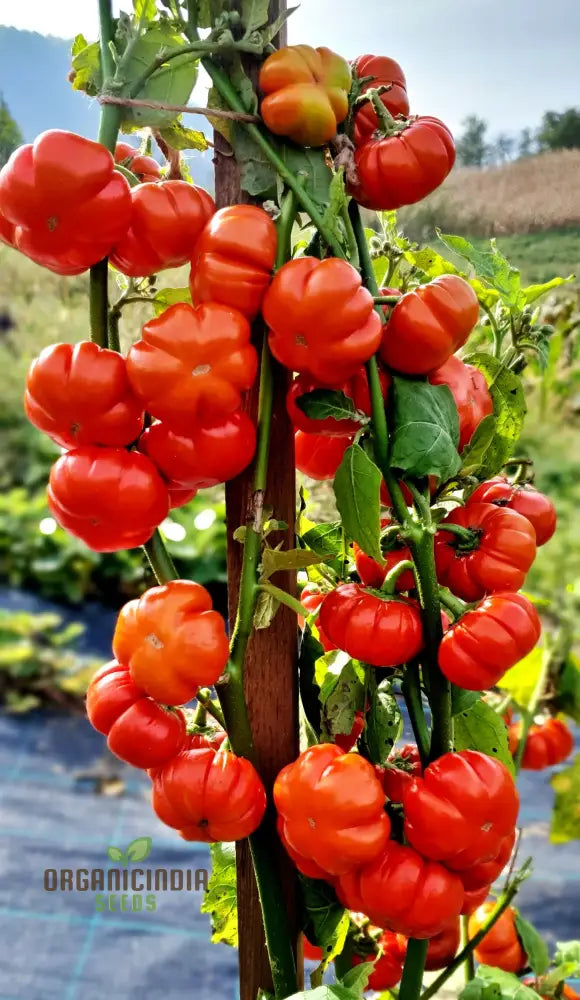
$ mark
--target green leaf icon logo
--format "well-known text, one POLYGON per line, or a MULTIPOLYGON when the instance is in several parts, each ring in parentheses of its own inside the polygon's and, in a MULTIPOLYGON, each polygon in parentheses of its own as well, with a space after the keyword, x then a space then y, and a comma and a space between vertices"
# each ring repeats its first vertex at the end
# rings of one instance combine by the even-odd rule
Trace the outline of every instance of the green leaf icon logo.
POLYGON ((128 862, 140 862, 146 859, 152 851, 152 837, 140 837, 132 841, 128 846, 126 851, 126 855, 128 862))
POLYGON ((113 846, 109 846, 107 849, 107 854, 110 860, 116 863, 126 864, 125 854, 120 848, 113 846))

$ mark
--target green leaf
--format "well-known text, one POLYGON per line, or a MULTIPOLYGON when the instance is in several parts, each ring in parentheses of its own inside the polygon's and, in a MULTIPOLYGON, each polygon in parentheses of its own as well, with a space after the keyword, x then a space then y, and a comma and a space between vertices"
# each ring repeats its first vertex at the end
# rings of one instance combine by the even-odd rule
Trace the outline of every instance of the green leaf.
POLYGON ((303 543, 310 549, 318 553, 325 558, 334 558, 341 555, 343 547, 343 533, 341 521, 336 521, 317 525, 305 532, 301 537, 303 543))
POLYGON ((147 22, 155 19, 157 13, 156 0, 133 0, 134 13, 137 21, 143 24, 147 22))
POLYGON ((405 260, 422 272, 428 280, 432 280, 437 277, 448 274, 461 274, 454 264, 444 258, 430 247, 425 247, 418 250, 407 250, 403 255, 405 260))
POLYGON ((262 567, 260 581, 266 581, 275 573, 282 570, 296 570, 319 564, 326 558, 308 549, 295 549, 285 550, 265 548, 262 555, 262 567))
POLYGON ((514 913, 514 919, 517 932, 522 942, 523 948, 528 957, 528 963, 536 976, 541 976, 548 971, 550 960, 547 947, 541 936, 531 923, 522 917, 517 910, 514 913))
POLYGON ((320 690, 319 699, 321 707, 321 717, 320 730, 324 738, 330 739, 339 734, 347 734, 351 732, 354 720, 355 711, 362 709, 364 698, 364 674, 359 664, 342 651, 336 650, 325 654, 315 662, 315 681, 320 690))
POLYGON ((480 965, 477 970, 479 978, 494 984, 498 986, 501 992, 501 996, 507 1000, 537 1000, 538 994, 529 987, 525 986, 514 974, 505 972, 498 968, 485 965, 480 965))
MULTIPOLYGON (((318 149, 304 149, 269 137, 270 143, 290 171, 301 180, 306 191, 321 208, 327 206, 330 196, 330 185, 333 176, 322 151, 318 149)), ((265 155, 240 124, 235 123, 231 130, 231 141, 235 151, 237 161, 241 164, 241 173, 242 187, 247 193, 264 198, 277 199, 277 173, 265 155)))
POLYGON ((393 401, 393 414, 390 464, 394 468, 403 470, 411 476, 420 477, 433 475, 445 482, 459 471, 461 462, 457 449, 459 438, 459 423, 457 409, 450 390, 446 385, 434 386, 425 382, 394 376, 391 397, 393 401))
POLYGON ((150 855, 152 848, 152 837, 140 837, 132 841, 128 846, 125 853, 129 862, 139 862, 144 860, 150 855))
POLYGON ((401 734, 403 726, 403 721, 397 700, 393 694, 390 680, 383 680, 377 688, 374 684, 370 698, 370 711, 367 715, 367 722, 365 730, 365 740, 371 763, 383 765, 401 734))
POLYGON ((332 173, 329 189, 328 203, 323 215, 323 220, 327 229, 333 233, 339 242, 345 243, 343 217, 347 209, 348 201, 345 184, 344 173, 344 167, 332 173))
POLYGON ((552 996, 560 984, 568 978, 577 975, 580 970, 580 963, 575 961, 568 961, 558 965, 552 969, 543 977, 541 982, 542 996, 552 996))
POLYGON ((578 754, 570 766, 553 775, 550 782, 556 793, 552 816, 550 839, 553 843, 565 843, 574 839, 580 839, 580 754, 578 754))
POLYGON ((569 716, 576 722, 580 724, 580 659, 571 651, 565 660, 557 681, 557 691, 555 699, 555 707, 569 716))
POLYGON ((307 719, 317 735, 320 735, 321 721, 320 689, 316 681, 316 662, 324 656, 324 650, 319 641, 314 637, 310 628, 306 625, 302 635, 298 660, 300 699, 307 719))
POLYGON ((357 543, 363 551, 382 565, 384 562, 380 542, 380 487, 382 476, 378 468, 358 444, 354 444, 346 450, 340 465, 336 473, 333 485, 337 506, 346 536, 357 543))
POLYGON ((369 418, 355 409, 354 401, 341 390, 317 389, 297 397, 296 406, 310 418, 320 420, 331 418, 338 420, 357 420, 361 425, 369 422, 369 418))
POLYGON ((280 603, 274 595, 261 591, 258 596, 254 613, 253 621, 254 627, 258 630, 268 628, 273 620, 279 608, 280 603))
POLYGON ((264 26, 268 22, 269 10, 269 0, 242 0, 241 7, 241 14, 242 24, 245 30, 245 34, 248 35, 264 26))
POLYGON ((574 940, 567 942, 556 942, 556 950, 554 958, 555 963, 559 964, 564 963, 573 963, 580 967, 580 940, 574 940))
MULTIPOLYGON (((143 33, 135 42, 123 67, 126 84, 119 89, 119 96, 133 96, 143 100, 152 100, 174 105, 185 105, 188 101, 196 81, 198 61, 189 53, 173 58, 154 73, 143 85, 137 94, 129 93, 137 80, 163 50, 171 51, 186 45, 185 39, 172 27, 168 21, 156 22, 143 33)), ((133 126, 162 128, 168 125, 178 117, 178 113, 164 110, 141 107, 123 108, 123 123, 133 126)))
POLYGON ((476 977, 468 982, 459 994, 459 1000, 501 1000, 501 990, 498 984, 487 982, 476 977))
POLYGON ((235 843, 218 843, 209 845, 212 862, 212 870, 205 896, 200 911, 211 915, 212 939, 214 943, 222 942, 233 947, 238 947, 238 927, 236 889, 236 874, 235 843))
POLYGON ((209 148, 208 139, 202 131, 189 128, 183 125, 179 119, 159 130, 162 138, 168 145, 174 149, 181 150, 187 150, 192 149, 200 151, 204 151, 209 148))
POLYGON ((468 710, 455 715, 454 723, 455 737, 455 750, 461 750, 470 749, 477 750, 497 759, 504 763, 513 776, 515 772, 513 762, 508 746, 507 731, 504 721, 486 702, 479 700, 468 710))
POLYGON ((500 294, 496 289, 490 288, 477 278, 467 278, 468 282, 475 292, 480 304, 488 309, 492 309, 496 305, 500 298, 500 294))
POLYGON ((113 846, 109 846, 107 849, 107 854, 110 860, 116 863, 126 864, 126 860, 124 852, 120 848, 113 846))
POLYGON ((530 653, 508 670, 498 683, 502 691, 509 693, 514 701, 523 708, 527 708, 538 682, 546 653, 543 647, 537 646, 530 653))
POLYGON ((81 34, 75 37, 72 47, 72 68, 74 75, 72 82, 73 89, 82 91, 93 97, 99 93, 102 86, 102 76, 100 58, 100 47, 98 42, 88 44, 81 34))
POLYGON ((544 283, 527 286, 521 290, 522 301, 522 305, 527 305, 532 303, 555 288, 575 280, 576 275, 570 275, 567 277, 556 277, 544 283))
POLYGON ((481 692, 468 691, 451 684, 451 703, 453 716, 469 711, 475 703, 479 701, 481 697, 481 692))
POLYGON ((311 879, 299 874, 299 880, 304 911, 303 918, 303 928, 309 941, 322 949, 324 968, 338 954, 342 952, 350 924, 349 914, 338 901, 333 888, 324 881, 311 879))
POLYGON ((526 411, 526 406, 522 379, 505 367, 501 361, 488 354, 477 353, 464 358, 465 363, 473 365, 484 374, 493 401, 495 417, 497 421, 495 435, 485 454, 485 479, 497 473, 512 455, 513 449, 520 436, 526 411))
POLYGON ((183 302, 190 304, 192 303, 191 293, 189 287, 180 287, 178 288, 163 288, 157 292, 152 301, 156 316, 160 315, 166 309, 175 304, 183 302))
POLYGON ((465 259, 474 268, 476 277, 482 279, 498 291, 504 302, 509 306, 515 308, 519 306, 521 279, 519 270, 513 267, 499 251, 495 240, 489 240, 489 250, 476 249, 469 241, 462 237, 442 233, 437 229, 437 236, 446 247, 465 259))
POLYGON ((356 996, 360 996, 367 988, 369 978, 373 970, 373 964, 365 962, 351 968, 343 977, 340 984, 347 989, 354 991, 356 996))
POLYGON ((204 29, 213 27, 219 16, 222 9, 221 0, 198 0, 197 7, 197 27, 204 29))
POLYGON ((461 454, 461 476, 477 476, 482 479, 492 476, 493 472, 488 471, 489 463, 488 454, 491 459, 491 466, 494 466, 493 452, 490 453, 497 431, 497 418, 492 414, 488 414, 478 425, 470 441, 461 454))

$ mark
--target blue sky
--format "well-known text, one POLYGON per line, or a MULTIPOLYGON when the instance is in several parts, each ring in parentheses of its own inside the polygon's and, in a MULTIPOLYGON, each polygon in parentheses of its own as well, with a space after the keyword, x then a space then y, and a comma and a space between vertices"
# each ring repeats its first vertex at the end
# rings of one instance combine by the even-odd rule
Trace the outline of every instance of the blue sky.
MULTIPOLYGON (((580 103, 580 0, 305 0, 289 22, 290 41, 329 46, 350 59, 365 52, 388 55, 398 60, 406 72, 413 112, 440 116, 455 130, 464 116, 472 111, 489 120, 492 132, 513 131, 537 124, 545 109, 561 110, 580 103)), ((21 4, 0 0, 0 23, 71 38, 78 30, 93 38, 97 30, 97 0, 28 0, 21 4)), ((131 6, 127 0, 120 5, 126 9, 131 6)))

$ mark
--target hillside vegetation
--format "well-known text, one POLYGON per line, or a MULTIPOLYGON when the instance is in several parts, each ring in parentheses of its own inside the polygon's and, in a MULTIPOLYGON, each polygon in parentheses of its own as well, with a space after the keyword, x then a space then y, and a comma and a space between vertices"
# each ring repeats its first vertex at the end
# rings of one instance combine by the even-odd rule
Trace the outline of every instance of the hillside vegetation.
POLYGON ((403 208, 398 215, 408 237, 418 240, 431 239, 436 225, 445 232, 487 237, 511 234, 527 234, 572 227, 580 228, 580 149, 543 153, 500 166, 456 168, 441 187, 418 205, 403 208))

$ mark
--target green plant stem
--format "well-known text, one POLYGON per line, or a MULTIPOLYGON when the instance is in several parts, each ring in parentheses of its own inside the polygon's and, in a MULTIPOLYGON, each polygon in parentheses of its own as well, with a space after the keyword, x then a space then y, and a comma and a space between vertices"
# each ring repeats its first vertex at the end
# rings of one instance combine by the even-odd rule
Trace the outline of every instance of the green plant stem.
POLYGON ((179 578, 175 565, 165 546, 164 542, 158 529, 157 528, 151 537, 143 546, 152 569, 159 584, 164 584, 179 578))
POLYGON ((402 573, 408 570, 415 572, 415 564, 410 560, 402 560, 387 573, 380 589, 386 594, 391 595, 395 594, 396 584, 397 580, 402 573))
MULTIPOLYGON (((108 316, 108 260, 105 258, 90 269, 89 288, 90 330, 92 341, 103 347, 109 346, 108 316)), ((111 7, 111 0, 99 0, 98 6, 99 12, 101 62, 104 81, 110 80, 114 75, 115 67, 110 47, 114 34, 114 26, 111 7)), ((121 118, 121 109, 113 106, 101 107, 99 123, 98 140, 113 154, 116 144, 121 118)))
POLYGON ((441 526, 441 530, 453 535, 457 537, 464 544, 463 548, 471 549, 476 547, 479 536, 477 532, 462 526, 446 522, 441 526))
POLYGON ((211 698, 211 692, 206 687, 198 690, 196 698, 200 706, 219 723, 222 728, 226 729, 225 719, 219 707, 211 698))
MULTIPOLYGON (((257 124, 241 123, 273 166, 279 176, 294 194, 302 207, 308 214, 324 240, 336 256, 344 258, 343 248, 332 231, 325 222, 317 206, 305 189, 297 176, 286 165, 257 124)), ((204 59, 203 64, 217 90, 232 110, 242 114, 247 112, 237 92, 223 71, 209 59, 204 59)))
POLYGON ((517 774, 519 773, 529 731, 532 724, 540 700, 544 691, 549 674, 552 660, 552 651, 548 648, 544 650, 540 672, 536 684, 525 712, 522 712, 522 728, 520 737, 514 758, 514 766, 517 774))
POLYGON ((449 589, 441 586, 439 586, 439 601, 452 613, 455 618, 459 618, 469 609, 469 605, 454 596, 449 589))
POLYGON ((354 231, 348 209, 348 205, 346 201, 341 211, 341 217, 345 228, 348 245, 348 257, 351 264, 355 267, 359 268, 359 254, 358 247, 354 231))
MULTIPOLYGON (((466 958, 464 966, 464 976, 466 985, 475 977, 475 961, 473 951, 471 949, 466 958)), ((461 927, 461 935, 462 949, 466 945, 469 939, 468 930, 469 917, 466 915, 462 915, 460 919, 461 927)))
POLYGON ((108 347, 108 260, 106 257, 90 269, 89 288, 89 300, 90 334, 92 341, 102 347, 108 347))
POLYGON ((379 294, 379 295, 373 297, 374 301, 376 305, 395 305, 399 300, 401 296, 395 295, 388 295, 384 296, 379 294))
POLYGON ((204 728, 207 723, 207 712, 205 707, 202 701, 201 702, 198 697, 198 705, 195 711, 193 719, 193 725, 200 728, 204 728))
MULTIPOLYGON (((270 353, 266 336, 263 344, 260 377, 257 448, 254 468, 252 516, 246 530, 236 619, 230 645, 230 659, 224 676, 216 686, 231 746, 236 754, 255 760, 253 740, 244 694, 244 666, 248 642, 253 628, 253 617, 259 592, 257 578, 261 552, 264 498, 267 482, 269 444, 273 402, 273 385, 270 353)), ((249 843, 260 900, 267 946, 276 998, 284 998, 298 991, 298 985, 295 958, 288 928, 285 908, 281 904, 281 891, 273 862, 270 831, 263 825, 249 839, 249 843)), ((289 251, 290 235, 296 208, 294 196, 290 194, 285 198, 278 226, 278 248, 276 266, 280 267, 289 251)))
POLYGON ((449 682, 440 671, 438 663, 438 649, 443 635, 439 594, 434 555, 434 538, 430 531, 425 531, 419 540, 409 539, 409 544, 417 570, 419 579, 419 592, 422 614, 425 649, 420 659, 427 677, 427 694, 431 710, 432 722, 430 759, 433 760, 453 749, 453 724, 451 710, 451 690, 449 682))
POLYGON ((429 760, 430 738, 423 708, 420 679, 419 666, 417 661, 412 661, 406 664, 401 688, 419 751, 422 763, 425 767, 429 760))
POLYGON ((258 592, 267 593, 299 615, 304 616, 304 609, 299 600, 280 588, 268 582, 257 585, 258 592))
MULTIPOLYGON (((366 367, 372 406, 372 421, 374 436, 375 453, 377 464, 383 475, 398 520, 403 524, 408 518, 408 510, 398 483, 389 468, 389 451, 388 430, 384 402, 376 357, 372 357, 367 363, 366 367)), ((366 286, 373 296, 378 295, 378 289, 358 204, 352 199, 349 205, 349 213, 358 248, 361 272, 366 286)), ((377 307, 379 314, 383 319, 381 309, 377 307)))
POLYGON ((495 924, 504 911, 508 908, 518 890, 520 882, 517 878, 501 897, 485 922, 477 933, 467 943, 456 956, 450 964, 426 989, 421 996, 421 1000, 427 1000, 436 995, 444 984, 467 960, 469 956, 495 924))
POLYGON ((428 945, 428 940, 409 939, 399 992, 399 1000, 416 1000, 420 996, 428 945))

